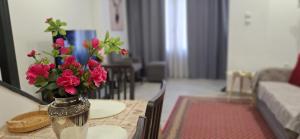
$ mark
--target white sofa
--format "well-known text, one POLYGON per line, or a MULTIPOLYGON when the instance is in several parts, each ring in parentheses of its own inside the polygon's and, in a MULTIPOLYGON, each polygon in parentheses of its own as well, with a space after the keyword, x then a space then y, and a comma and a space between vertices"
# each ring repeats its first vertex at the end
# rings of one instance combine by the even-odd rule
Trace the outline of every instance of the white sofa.
POLYGON ((260 111, 278 139, 296 139, 296 138, 300 139, 299 135, 300 133, 300 88, 288 83, 289 78, 292 70, 287 69, 269 68, 271 69, 266 69, 258 73, 255 79, 255 91, 257 94, 257 106, 260 111))

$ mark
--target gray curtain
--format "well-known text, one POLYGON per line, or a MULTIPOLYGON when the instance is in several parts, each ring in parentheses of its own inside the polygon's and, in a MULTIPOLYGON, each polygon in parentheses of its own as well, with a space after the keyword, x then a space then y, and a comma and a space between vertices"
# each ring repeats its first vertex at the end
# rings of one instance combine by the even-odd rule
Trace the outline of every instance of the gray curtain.
POLYGON ((220 79, 224 79, 226 74, 227 60, 227 47, 228 25, 228 0, 187 0, 187 10, 188 42, 189 76, 192 78, 220 79))
POLYGON ((141 59, 144 64, 146 64, 152 61, 161 61, 165 60, 165 48, 164 25, 164 0, 127 0, 127 11, 128 23, 129 45, 129 50, 132 56, 132 57, 136 58, 141 59))

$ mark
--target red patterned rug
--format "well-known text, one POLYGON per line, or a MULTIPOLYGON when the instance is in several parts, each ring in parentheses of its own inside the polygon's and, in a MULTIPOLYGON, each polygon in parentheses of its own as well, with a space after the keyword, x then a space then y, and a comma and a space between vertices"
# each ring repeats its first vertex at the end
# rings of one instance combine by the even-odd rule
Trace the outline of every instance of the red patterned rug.
POLYGON ((250 105, 250 102, 244 99, 234 100, 229 102, 224 98, 211 98, 189 97, 180 97, 177 102, 163 130, 162 135, 162 139, 275 139, 275 137, 265 121, 258 111, 254 106, 250 105))

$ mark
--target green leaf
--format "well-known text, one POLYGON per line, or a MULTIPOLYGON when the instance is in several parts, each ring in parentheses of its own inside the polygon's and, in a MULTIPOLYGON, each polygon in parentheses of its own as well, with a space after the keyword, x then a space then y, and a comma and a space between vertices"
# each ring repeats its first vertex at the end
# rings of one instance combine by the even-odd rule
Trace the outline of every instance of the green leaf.
POLYGON ((37 87, 43 87, 47 85, 48 83, 46 79, 42 77, 37 77, 35 84, 37 87))
POLYGON ((108 40, 110 36, 109 32, 106 32, 105 38, 104 41, 107 41, 108 40))
POLYGON ((67 23, 65 22, 61 22, 61 26, 67 26, 67 23))
POLYGON ((58 35, 58 31, 53 31, 52 34, 52 36, 57 36, 58 35))
POLYGON ((53 57, 57 57, 59 55, 59 51, 55 49, 52 50, 52 55, 53 57))
POLYGON ((51 26, 50 26, 44 31, 46 32, 50 32, 54 31, 54 28, 51 26))
POLYGON ((51 20, 48 22, 50 26, 56 26, 56 23, 52 20, 51 20))
POLYGON ((74 49, 74 46, 72 45, 69 46, 70 53, 72 53, 74 49))
POLYGON ((63 29, 59 29, 59 34, 65 36, 66 35, 66 31, 63 29))
POLYGON ((104 50, 104 52, 106 55, 110 53, 110 48, 109 47, 105 47, 104 50))
POLYGON ((61 20, 59 19, 56 20, 56 25, 59 26, 61 26, 61 20))
POLYGON ((62 97, 66 96, 66 94, 64 90, 65 89, 60 88, 58 91, 59 96, 62 97))
POLYGON ((110 52, 119 52, 121 48, 117 47, 119 46, 115 46, 110 48, 110 52))
POLYGON ((84 82, 83 84, 85 87, 89 87, 89 83, 88 82, 84 82))
POLYGON ((52 81, 56 81, 58 77, 57 71, 54 69, 53 69, 51 74, 50 75, 49 80, 52 81))
POLYGON ((46 89, 51 90, 57 89, 58 87, 55 82, 53 82, 49 84, 46 86, 46 89))

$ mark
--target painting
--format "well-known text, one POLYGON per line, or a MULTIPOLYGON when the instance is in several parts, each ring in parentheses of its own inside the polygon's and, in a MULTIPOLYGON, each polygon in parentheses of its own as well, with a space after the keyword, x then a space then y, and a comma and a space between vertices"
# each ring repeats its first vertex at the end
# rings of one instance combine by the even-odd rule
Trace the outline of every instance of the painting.
POLYGON ((111 27, 112 31, 122 31, 124 28, 124 9, 123 9, 125 5, 125 1, 123 0, 109 0, 110 6, 110 19, 111 27))

